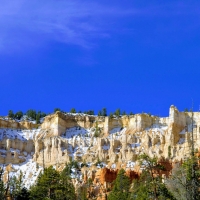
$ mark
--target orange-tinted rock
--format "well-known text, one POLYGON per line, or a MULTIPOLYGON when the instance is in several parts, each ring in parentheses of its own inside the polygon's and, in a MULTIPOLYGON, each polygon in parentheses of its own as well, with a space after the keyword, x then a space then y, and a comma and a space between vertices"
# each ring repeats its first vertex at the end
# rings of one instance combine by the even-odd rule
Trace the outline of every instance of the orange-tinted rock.
POLYGON ((131 181, 135 179, 139 179, 139 174, 136 172, 132 170, 128 170, 127 169, 126 174, 130 179, 131 181))
MULTIPOLYGON (((103 185, 105 185, 105 183, 112 183, 116 178, 119 170, 114 170, 106 168, 103 168, 96 172, 95 179, 94 178, 94 183, 98 183, 99 182, 103 185)), ((134 179, 138 179, 139 177, 139 173, 132 170, 128 170, 127 169, 126 174, 130 179, 132 181, 134 179)))
POLYGON ((118 170, 113 170, 105 168, 103 169, 102 170, 100 181, 103 182, 110 182, 110 183, 114 181, 115 180, 117 176, 118 170))

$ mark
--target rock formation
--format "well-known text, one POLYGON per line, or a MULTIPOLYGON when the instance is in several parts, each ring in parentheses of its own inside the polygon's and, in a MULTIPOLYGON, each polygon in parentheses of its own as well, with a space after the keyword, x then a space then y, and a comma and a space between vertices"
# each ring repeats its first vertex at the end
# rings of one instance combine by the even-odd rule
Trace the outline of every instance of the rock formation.
MULTIPOLYGON (((42 167, 47 167, 53 164, 57 169, 61 169, 71 160, 75 160, 80 163, 86 163, 87 167, 82 168, 82 174, 81 178, 84 180, 91 179, 102 184, 108 184, 115 179, 117 170, 123 167, 129 176, 136 178, 139 172, 139 167, 137 161, 138 154, 146 153, 151 156, 156 156, 160 159, 168 159, 172 163, 177 160, 181 160, 190 155, 191 149, 191 133, 193 129, 195 144, 195 149, 199 149, 200 145, 200 112, 193 112, 194 126, 192 127, 192 112, 179 112, 175 106, 171 106, 169 112, 169 117, 162 118, 145 114, 127 115, 119 117, 105 117, 93 116, 82 114, 74 114, 57 112, 54 114, 46 116, 40 127, 30 122, 19 122, 0 119, 0 164, 10 164, 23 166, 29 160, 36 165, 38 169, 42 167)), ((165 175, 168 176, 172 164, 165 164, 169 170, 165 175)))

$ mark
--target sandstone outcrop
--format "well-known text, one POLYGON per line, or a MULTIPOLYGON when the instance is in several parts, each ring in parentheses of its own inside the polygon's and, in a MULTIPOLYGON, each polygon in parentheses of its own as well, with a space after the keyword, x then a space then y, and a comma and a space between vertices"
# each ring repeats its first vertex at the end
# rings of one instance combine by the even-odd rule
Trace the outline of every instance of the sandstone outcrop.
MULTIPOLYGON (((44 162, 46 166, 58 164, 64 164, 71 159, 74 159, 80 162, 86 161, 91 162, 96 162, 97 158, 107 164, 110 163, 126 163, 129 161, 136 161, 138 154, 143 153, 147 153, 151 156, 154 156, 175 159, 182 159, 190 153, 191 139, 190 138, 191 133, 192 113, 188 112, 179 112, 175 106, 170 106, 169 117, 161 118, 155 116, 151 116, 147 114, 138 114, 130 116, 114 117, 114 118, 94 116, 79 114, 66 114, 59 112, 46 117, 39 130, 31 139, 22 140, 14 138, 7 138, 3 136, 0 142, 0 148, 9 151, 10 148, 20 150, 20 152, 25 151, 29 154, 34 153, 33 159, 42 166, 44 162), (97 128, 98 128, 101 134, 98 138, 94 138, 94 134, 97 128), (75 128, 74 134, 68 136, 69 130, 75 128), (79 135, 75 134, 78 130, 79 135)), ((34 124, 27 122, 23 122, 9 121, 0 119, 0 128, 13 129, 17 130, 22 129, 34 129, 34 124)), ((194 130, 195 148, 199 148, 200 142, 199 138, 200 136, 200 113, 196 112, 194 114, 194 122, 195 126, 194 130)))
POLYGON ((140 172, 140 168, 136 160, 140 154, 145 153, 152 157, 157 156, 166 167, 167 172, 156 172, 165 176, 169 176, 173 163, 177 160, 183 160, 191 154, 191 133, 194 132, 195 149, 199 149, 200 145, 200 112, 179 112, 175 106, 171 106, 169 110, 169 116, 164 118, 153 116, 146 114, 138 114, 129 116, 113 117, 103 117, 80 114, 74 114, 57 112, 54 114, 46 116, 40 127, 30 122, 19 122, 0 119, 0 163, 5 164, 22 164, 29 159, 37 165, 41 167, 47 167, 53 164, 57 169, 61 169, 71 160, 75 160, 81 164, 85 162, 85 167, 81 169, 82 179, 85 181, 90 178, 96 183, 107 184, 106 188, 108 188, 110 183, 116 178, 117 170, 123 167, 131 179, 136 178, 140 172), (193 128, 192 125, 192 114, 193 116, 193 128))
POLYGON ((0 118, 0 128, 4 128, 15 129, 30 129, 28 130, 36 128, 39 126, 36 124, 31 123, 33 122, 26 121, 22 121, 18 122, 14 120, 8 119, 7 120, 0 118))

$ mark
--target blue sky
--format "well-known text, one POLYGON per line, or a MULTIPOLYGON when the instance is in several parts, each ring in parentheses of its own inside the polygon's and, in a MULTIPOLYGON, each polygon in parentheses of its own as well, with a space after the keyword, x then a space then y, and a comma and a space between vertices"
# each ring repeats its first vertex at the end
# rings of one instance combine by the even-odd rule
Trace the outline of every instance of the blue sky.
POLYGON ((56 106, 68 112, 72 107, 82 111, 92 109, 96 112, 105 106, 109 112, 115 111, 118 107, 123 111, 138 113, 143 112, 149 112, 156 115, 167 116, 170 105, 175 104, 181 111, 185 108, 191 108, 192 100, 194 101, 194 109, 199 111, 200 99, 199 87, 200 79, 200 1, 156 1, 112 0, 108 1, 102 0, 48 0, 36 0, 32 1, 22 0, 10 0, 6 1, 0 0, 0 85, 1 89, 0 96, 0 115, 6 115, 9 109, 16 111, 32 109, 41 110, 48 113, 53 111, 56 106))

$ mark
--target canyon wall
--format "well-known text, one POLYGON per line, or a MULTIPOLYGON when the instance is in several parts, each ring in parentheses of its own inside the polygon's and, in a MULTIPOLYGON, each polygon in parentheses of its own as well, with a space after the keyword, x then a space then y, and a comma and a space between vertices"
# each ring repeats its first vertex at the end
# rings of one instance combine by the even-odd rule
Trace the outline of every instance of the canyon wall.
MULTIPOLYGON (((59 112, 46 117, 41 127, 41 131, 40 132, 34 141, 35 145, 35 153, 34 158, 40 165, 44 159, 46 164, 48 165, 68 162, 70 159, 74 159, 80 162, 86 161, 91 162, 96 162, 97 158, 108 164, 111 163, 126 163, 129 161, 136 161, 139 154, 144 153, 161 158, 161 157, 173 159, 182 159, 190 154, 191 148, 192 112, 179 112, 175 106, 171 106, 169 110, 169 117, 164 118, 160 118, 156 116, 151 116, 147 114, 138 114, 129 116, 113 117, 115 118, 84 115, 74 114, 66 114, 59 112), (88 139, 83 136, 79 138, 76 134, 71 136, 71 139, 63 138, 63 134, 66 134, 66 131, 74 127, 79 127, 87 131, 92 134, 88 139), (96 138, 93 134, 98 127, 101 134, 96 138), (81 151, 84 147, 86 152, 81 151)), ((194 113, 194 121, 195 127, 193 127, 195 142, 195 148, 199 148, 200 144, 199 140, 200 122, 200 113, 194 113)))
POLYGON ((198 150, 200 146, 200 112, 179 112, 175 106, 171 106, 169 110, 169 117, 163 117, 153 116, 145 113, 127 116, 114 117, 94 116, 82 114, 63 113, 59 112, 46 116, 43 122, 40 126, 26 121, 19 122, 0 119, 0 164, 21 164, 25 163, 29 160, 42 168, 54 165, 58 169, 62 169, 69 161, 74 160, 86 166, 82 168, 82 178, 86 181, 89 177, 94 181, 107 185, 106 188, 110 187, 109 183, 115 179, 118 169, 123 168, 126 170, 129 177, 136 178, 140 172, 140 168, 137 159, 139 155, 146 153, 152 157, 156 156, 165 164, 168 172, 160 174, 168 177, 173 163, 183 160, 191 154, 191 134, 194 133, 195 150, 198 150))

